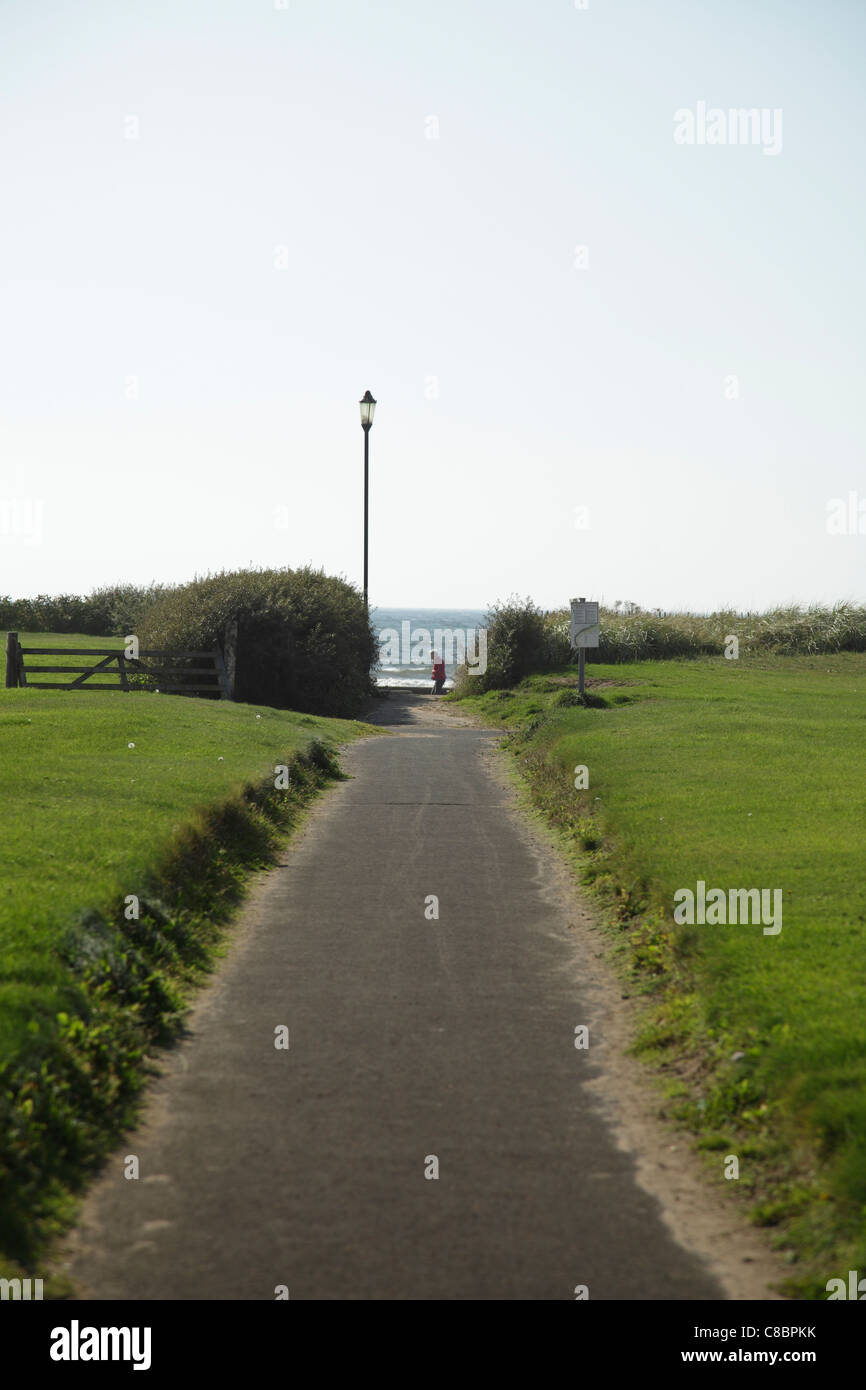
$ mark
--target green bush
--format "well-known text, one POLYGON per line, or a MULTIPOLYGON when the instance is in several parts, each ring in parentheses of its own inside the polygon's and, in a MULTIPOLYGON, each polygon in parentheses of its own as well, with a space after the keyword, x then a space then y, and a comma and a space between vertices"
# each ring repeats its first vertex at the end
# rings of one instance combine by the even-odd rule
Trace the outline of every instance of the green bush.
POLYGON ((85 601, 88 606, 88 619, 94 626, 72 630, 90 632, 94 635, 114 635, 123 636, 136 633, 148 609, 172 591, 173 586, 153 583, 147 586, 138 586, 130 584, 105 586, 93 591, 85 601))
POLYGON ((87 596, 67 595, 38 595, 32 598, 18 599, 0 596, 0 630, 13 630, 21 632, 79 633, 96 636, 123 636, 136 632, 146 609, 169 592, 169 586, 152 583, 146 587, 127 584, 100 587, 87 596))
POLYGON ((137 632, 143 649, 210 650, 222 641, 227 626, 234 617, 239 621, 235 697, 240 701, 339 717, 353 717, 374 689, 370 672, 378 657, 375 636, 360 592, 346 581, 306 566, 296 570, 251 570, 217 573, 176 588, 146 610, 137 632))
POLYGON ((545 613, 528 598, 513 596, 506 603, 496 603, 486 615, 487 639, 487 671, 469 678, 463 666, 456 672, 455 689, 457 694, 480 694, 488 690, 509 688, 528 674, 568 663, 570 650, 569 641, 547 623, 545 613))

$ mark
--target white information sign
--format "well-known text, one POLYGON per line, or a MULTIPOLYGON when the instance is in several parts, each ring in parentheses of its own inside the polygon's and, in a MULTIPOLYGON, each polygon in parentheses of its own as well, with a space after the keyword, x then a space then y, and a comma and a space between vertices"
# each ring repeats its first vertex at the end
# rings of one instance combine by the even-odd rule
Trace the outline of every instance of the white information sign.
POLYGON ((576 649, 599 647, 599 603, 573 600, 571 606, 570 637, 572 648, 576 649))

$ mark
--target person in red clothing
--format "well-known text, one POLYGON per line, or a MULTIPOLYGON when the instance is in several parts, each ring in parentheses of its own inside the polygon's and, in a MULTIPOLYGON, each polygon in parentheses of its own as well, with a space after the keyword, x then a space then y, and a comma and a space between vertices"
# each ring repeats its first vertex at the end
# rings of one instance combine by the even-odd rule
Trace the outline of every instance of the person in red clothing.
POLYGON ((443 690, 446 678, 445 663, 443 658, 438 658, 434 651, 431 656, 433 661, 432 678, 434 683, 433 687, 432 694, 437 695, 441 694, 443 690))

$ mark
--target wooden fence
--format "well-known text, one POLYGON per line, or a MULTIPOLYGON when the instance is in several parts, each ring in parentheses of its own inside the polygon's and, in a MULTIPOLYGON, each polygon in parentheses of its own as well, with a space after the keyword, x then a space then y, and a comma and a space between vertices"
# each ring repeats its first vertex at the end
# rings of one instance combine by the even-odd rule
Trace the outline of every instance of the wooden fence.
POLYGON ((21 647, 17 633, 8 632, 6 646, 6 687, 70 690, 131 690, 130 675, 154 677, 159 680, 159 693, 208 694, 224 699, 232 699, 232 683, 220 647, 204 652, 186 651, 140 650, 138 660, 127 656, 126 650, 46 647, 21 647), (86 657, 99 659, 87 665, 33 665, 29 659, 34 657, 86 657), (33 678, 51 674, 75 676, 72 681, 47 681, 33 678), (86 684, 92 676, 118 675, 118 680, 86 684), (186 665, 189 661, 211 663, 207 665, 186 665), (187 680, 191 676, 208 679, 187 680))

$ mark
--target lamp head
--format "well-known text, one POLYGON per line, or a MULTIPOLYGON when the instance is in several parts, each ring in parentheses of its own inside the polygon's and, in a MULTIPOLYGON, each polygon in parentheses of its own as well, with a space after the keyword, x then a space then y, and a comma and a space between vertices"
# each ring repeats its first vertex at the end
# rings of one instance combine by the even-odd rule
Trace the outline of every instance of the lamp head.
POLYGON ((375 409, 377 403, 368 388, 360 402, 361 421, 362 427, 366 432, 372 426, 375 409))

